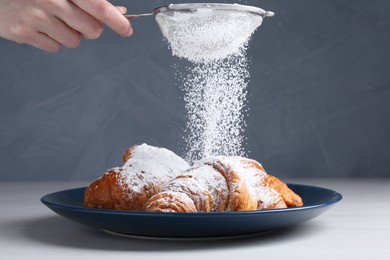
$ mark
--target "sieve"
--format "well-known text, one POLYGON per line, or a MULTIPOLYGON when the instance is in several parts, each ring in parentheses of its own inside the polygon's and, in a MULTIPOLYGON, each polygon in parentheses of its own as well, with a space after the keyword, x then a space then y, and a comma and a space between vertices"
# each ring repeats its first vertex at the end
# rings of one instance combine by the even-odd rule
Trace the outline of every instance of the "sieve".
POLYGON ((263 18, 266 17, 270 17, 274 16, 274 13, 270 11, 266 11, 260 8, 252 6, 236 4, 212 3, 188 3, 184 4, 168 4, 170 5, 155 8, 152 12, 148 13, 136 14, 125 14, 124 16, 129 19, 133 19, 146 16, 151 16, 155 15, 159 13, 170 13, 172 14, 176 12, 194 13, 199 9, 210 9, 221 10, 236 11, 253 13, 259 15, 263 18))

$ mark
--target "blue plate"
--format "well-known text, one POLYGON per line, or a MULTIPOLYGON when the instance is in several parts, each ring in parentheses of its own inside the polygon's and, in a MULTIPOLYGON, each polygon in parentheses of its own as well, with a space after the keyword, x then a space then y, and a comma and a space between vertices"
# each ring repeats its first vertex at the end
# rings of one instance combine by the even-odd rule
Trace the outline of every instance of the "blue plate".
POLYGON ((76 222, 89 226, 117 233, 130 235, 152 237, 177 238, 195 238, 218 237, 243 235, 267 231, 286 227, 307 221, 321 214, 331 206, 342 199, 341 194, 329 189, 311 186, 294 184, 287 185, 302 198, 304 203, 304 207, 256 211, 233 212, 193 213, 162 213, 93 209, 83 207, 83 198, 85 187, 61 191, 49 194, 41 198, 41 202, 58 214, 76 222))

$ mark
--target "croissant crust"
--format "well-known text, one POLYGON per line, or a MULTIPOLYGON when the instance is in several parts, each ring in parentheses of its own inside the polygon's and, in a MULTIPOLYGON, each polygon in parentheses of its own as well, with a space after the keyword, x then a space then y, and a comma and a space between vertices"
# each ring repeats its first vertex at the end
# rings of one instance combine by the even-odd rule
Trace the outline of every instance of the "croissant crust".
POLYGON ((302 199, 296 194, 283 182, 274 176, 267 174, 262 165, 255 161, 247 158, 235 156, 231 157, 210 157, 202 159, 191 167, 181 158, 167 149, 154 147, 145 144, 133 146, 126 151, 123 157, 124 166, 110 169, 101 177, 91 183, 84 193, 84 206, 88 208, 95 208, 121 210, 129 210, 155 212, 209 212, 242 211, 274 209, 303 206, 302 199))

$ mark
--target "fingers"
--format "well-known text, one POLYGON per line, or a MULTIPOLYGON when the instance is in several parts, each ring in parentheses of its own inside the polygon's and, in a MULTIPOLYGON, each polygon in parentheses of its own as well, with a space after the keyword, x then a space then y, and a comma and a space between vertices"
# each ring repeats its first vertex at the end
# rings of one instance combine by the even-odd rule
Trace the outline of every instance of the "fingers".
POLYGON ((131 25, 128 19, 124 17, 122 13, 114 6, 105 0, 72 0, 72 2, 87 13, 91 15, 105 24, 120 35, 125 37, 130 36, 133 32, 131 25))
POLYGON ((65 24, 54 16, 52 16, 41 10, 36 9, 28 13, 30 14, 23 16, 23 20, 22 20, 9 27, 10 29, 11 39, 15 40, 16 42, 29 44, 49 52, 56 52, 60 50, 61 45, 71 48, 76 48, 80 43, 81 34, 70 28, 65 24))
POLYGON ((43 24, 38 25, 37 27, 38 31, 47 35, 51 38, 63 45, 69 48, 77 48, 79 45, 81 41, 81 35, 76 31, 72 29, 58 19, 54 17, 49 21, 50 25, 51 26, 47 26, 43 24))
POLYGON ((52 39, 69 48, 76 48, 80 43, 81 37, 79 33, 54 16, 42 11, 36 10, 30 13, 30 20, 34 25, 34 31, 37 32, 32 35, 39 35, 39 33, 45 34, 52 39))
POLYGON ((40 33, 37 32, 24 40, 24 44, 25 43, 29 44, 35 47, 43 50, 49 52, 57 52, 60 50, 61 44, 48 36, 44 34, 40 33))
POLYGON ((97 39, 101 34, 103 30, 103 25, 97 20, 93 17, 76 6, 72 3, 68 1, 57 1, 52 7, 54 15, 57 17, 70 27, 82 34, 85 38, 90 39, 97 39))
POLYGON ((127 12, 127 8, 123 6, 115 6, 118 11, 122 14, 126 14, 127 12))
POLYGON ((71 48, 75 48, 80 44, 81 36, 90 39, 95 39, 99 37, 103 30, 103 22, 122 36, 130 36, 132 33, 131 23, 122 15, 128 11, 122 6, 113 6, 106 0, 44 0, 36 1, 14 0, 0 0, 0 37, 15 41, 19 43, 25 43, 50 52, 55 52, 59 50, 62 45, 71 48))
MULTIPOLYGON (((70 27, 81 33, 85 38, 90 39, 97 39, 101 35, 103 31, 103 27, 102 23, 97 20, 93 17, 81 9, 76 6, 71 2, 67 1, 67 2, 58 1, 54 7, 53 5, 53 11, 56 16, 61 20, 65 22, 70 27)), ((128 10, 122 6, 114 6, 121 14, 125 14, 128 10)))

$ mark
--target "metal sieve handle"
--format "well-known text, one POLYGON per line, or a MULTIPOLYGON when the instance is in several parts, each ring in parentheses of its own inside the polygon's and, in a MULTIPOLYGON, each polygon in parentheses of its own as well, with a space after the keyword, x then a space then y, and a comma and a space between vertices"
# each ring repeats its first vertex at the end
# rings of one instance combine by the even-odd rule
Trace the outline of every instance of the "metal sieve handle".
POLYGON ((173 11, 194 11, 200 8, 205 8, 223 10, 241 11, 246 12, 254 13, 259 15, 263 17, 270 17, 274 16, 274 12, 270 11, 266 11, 262 9, 257 7, 244 5, 234 4, 210 3, 188 3, 186 4, 171 4, 167 6, 158 7, 154 9, 152 13, 134 14, 125 14, 124 16, 129 19, 133 19, 146 16, 151 16, 156 14, 160 12, 173 11))

